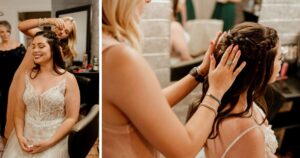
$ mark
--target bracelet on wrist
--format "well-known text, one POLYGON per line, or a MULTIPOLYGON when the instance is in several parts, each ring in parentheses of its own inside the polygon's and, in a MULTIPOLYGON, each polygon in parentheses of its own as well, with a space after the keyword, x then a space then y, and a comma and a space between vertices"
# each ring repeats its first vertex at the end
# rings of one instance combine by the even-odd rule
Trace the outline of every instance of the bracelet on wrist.
POLYGON ((41 18, 39 18, 38 21, 38 27, 42 26, 41 25, 41 18))
POLYGON ((204 76, 198 73, 198 67, 195 67, 191 69, 189 73, 189 74, 193 76, 197 82, 203 82, 204 80, 204 76))
POLYGON ((42 26, 47 24, 46 19, 47 18, 39 18, 38 21, 38 27, 42 26))
POLYGON ((210 97, 218 103, 219 106, 221 103, 221 102, 217 97, 210 93, 205 94, 210 97))
POLYGON ((218 112, 217 114, 217 110, 207 104, 203 103, 199 103, 201 104, 198 106, 202 106, 207 108, 213 112, 214 112, 215 116, 217 116, 218 112))

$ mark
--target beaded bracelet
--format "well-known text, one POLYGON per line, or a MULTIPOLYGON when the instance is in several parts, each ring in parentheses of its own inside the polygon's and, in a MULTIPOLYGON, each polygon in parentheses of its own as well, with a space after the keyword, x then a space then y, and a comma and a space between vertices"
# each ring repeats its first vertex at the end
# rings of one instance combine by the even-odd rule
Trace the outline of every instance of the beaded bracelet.
POLYGON ((46 24, 46 18, 39 18, 38 21, 38 27, 39 27, 46 24))
POLYGON ((215 116, 217 116, 217 111, 212 107, 207 104, 203 103, 199 103, 201 104, 198 106, 202 106, 205 107, 214 112, 215 116))
POLYGON ((41 25, 41 18, 39 18, 38 21, 38 27, 42 26, 41 25))
POLYGON ((219 106, 221 103, 221 102, 217 97, 210 93, 205 94, 210 97, 218 103, 219 106))

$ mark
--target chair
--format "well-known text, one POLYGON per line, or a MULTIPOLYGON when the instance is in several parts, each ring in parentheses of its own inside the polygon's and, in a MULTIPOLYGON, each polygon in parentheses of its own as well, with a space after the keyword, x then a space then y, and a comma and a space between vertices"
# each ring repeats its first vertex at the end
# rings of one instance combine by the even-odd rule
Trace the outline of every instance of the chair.
POLYGON ((68 142, 68 151, 70 158, 85 158, 97 139, 98 138, 99 130, 99 105, 96 104, 92 106, 92 107, 86 116, 85 116, 78 122, 74 125, 69 135, 68 142))
POLYGON ((88 110, 90 109, 92 105, 89 102, 89 86, 90 88, 91 79, 87 77, 83 76, 75 75, 75 77, 77 81, 79 87, 80 93, 80 111, 81 113, 85 113, 86 115, 86 111, 90 111, 88 110))

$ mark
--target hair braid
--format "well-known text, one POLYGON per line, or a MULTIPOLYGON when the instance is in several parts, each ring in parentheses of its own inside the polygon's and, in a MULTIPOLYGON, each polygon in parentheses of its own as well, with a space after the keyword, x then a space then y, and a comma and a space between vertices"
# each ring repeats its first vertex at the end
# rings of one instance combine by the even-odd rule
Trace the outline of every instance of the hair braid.
MULTIPOLYGON (((235 26, 233 29, 228 32, 227 36, 223 37, 216 49, 214 53, 217 63, 218 64, 227 48, 231 45, 238 45, 241 55, 237 64, 238 66, 245 60, 247 64, 237 77, 232 85, 224 95, 221 101, 221 104, 218 109, 218 114, 213 124, 213 129, 210 134, 209 138, 215 138, 219 133, 219 126, 221 122, 230 117, 247 117, 252 106, 253 101, 259 99, 264 93, 268 83, 272 75, 275 57, 278 49, 277 45, 279 39, 276 30, 257 23, 246 22, 235 26), (232 113, 232 111, 237 105, 238 99, 243 92, 247 92, 247 104, 244 111, 237 113, 232 113)), ((207 78, 203 81, 202 94, 198 99, 189 109, 187 119, 191 117, 194 112, 198 109, 199 105, 204 98, 209 87, 207 78)), ((261 105, 265 112, 267 110, 267 105, 261 105)))

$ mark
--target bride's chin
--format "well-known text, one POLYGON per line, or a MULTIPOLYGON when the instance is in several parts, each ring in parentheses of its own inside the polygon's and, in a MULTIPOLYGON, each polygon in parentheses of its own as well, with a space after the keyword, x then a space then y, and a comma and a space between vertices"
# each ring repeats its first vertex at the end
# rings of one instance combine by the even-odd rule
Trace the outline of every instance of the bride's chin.
POLYGON ((34 60, 35 65, 36 64, 40 64, 42 62, 38 60, 34 60))

